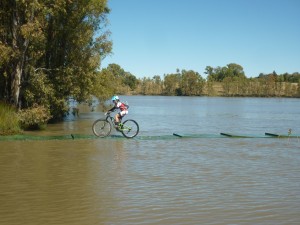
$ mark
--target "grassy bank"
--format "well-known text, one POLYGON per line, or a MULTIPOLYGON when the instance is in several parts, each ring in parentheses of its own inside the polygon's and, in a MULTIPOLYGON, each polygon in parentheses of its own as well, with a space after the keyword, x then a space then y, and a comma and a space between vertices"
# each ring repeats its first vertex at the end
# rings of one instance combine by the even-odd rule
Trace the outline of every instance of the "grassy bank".
POLYGON ((16 111, 16 110, 14 107, 4 103, 0 102, 0 135, 8 135, 17 134, 21 133, 21 130, 18 117, 16 111))

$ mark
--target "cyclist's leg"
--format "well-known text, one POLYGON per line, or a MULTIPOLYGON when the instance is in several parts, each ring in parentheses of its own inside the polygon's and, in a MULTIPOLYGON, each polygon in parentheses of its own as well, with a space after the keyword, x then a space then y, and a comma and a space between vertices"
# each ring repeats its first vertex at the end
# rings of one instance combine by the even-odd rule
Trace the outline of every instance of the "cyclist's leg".
POLYGON ((119 114, 118 112, 115 116, 115 127, 118 131, 119 130, 118 127, 119 129, 119 125, 122 119, 121 112, 119 114))
POLYGON ((116 124, 120 122, 120 116, 118 112, 115 116, 115 124, 116 124))
POLYGON ((123 117, 127 114, 129 113, 127 112, 129 111, 125 110, 123 111, 122 111, 117 114, 116 113, 115 120, 116 121, 115 124, 117 128, 121 122, 123 117))

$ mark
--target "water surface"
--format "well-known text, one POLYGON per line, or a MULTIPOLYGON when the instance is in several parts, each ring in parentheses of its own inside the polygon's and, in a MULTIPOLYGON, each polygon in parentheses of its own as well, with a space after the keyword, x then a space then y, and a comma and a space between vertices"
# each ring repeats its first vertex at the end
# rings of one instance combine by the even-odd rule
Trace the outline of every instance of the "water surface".
MULTIPOLYGON (((116 224, 210 224, 214 225, 237 224, 283 224, 287 225, 300 224, 300 138, 276 138, 162 138, 175 132, 185 134, 218 134, 222 132, 262 135, 266 132, 287 133, 290 128, 294 134, 300 134, 300 99, 176 97, 122 96, 130 105, 130 113, 127 118, 133 118, 139 122, 141 131, 137 139, 114 138, 73 140, 26 141, 0 141, 0 224, 11 225, 27 225, 43 224, 47 225, 116 224), (155 137, 147 140, 140 137, 155 137)), ((92 134, 91 125, 96 118, 104 116, 99 112, 90 112, 87 106, 83 106, 79 118, 71 116, 67 122, 49 126, 47 131, 39 132, 37 135, 92 134)))

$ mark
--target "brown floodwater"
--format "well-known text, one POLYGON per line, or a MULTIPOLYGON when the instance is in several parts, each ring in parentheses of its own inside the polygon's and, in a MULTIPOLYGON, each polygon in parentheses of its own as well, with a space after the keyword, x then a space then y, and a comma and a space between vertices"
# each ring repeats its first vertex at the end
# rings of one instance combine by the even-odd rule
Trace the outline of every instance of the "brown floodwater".
MULTIPOLYGON (((237 103, 231 99, 176 98, 166 97, 150 98, 138 96, 130 98, 130 116, 140 123, 141 132, 137 139, 124 139, 116 132, 112 137, 101 139, 88 138, 82 139, 0 141, 0 225, 74 225, 93 224, 97 225, 124 224, 201 224, 218 225, 237 224, 250 225, 254 224, 269 225, 295 225, 300 223, 300 138, 283 139, 277 138, 217 138, 213 137, 191 138, 169 138, 165 135, 172 132, 193 133, 217 133, 223 131, 238 131, 242 126, 250 133, 259 134, 272 129, 279 131, 282 126, 292 127, 293 131, 299 129, 299 121, 295 116, 299 111, 299 102, 292 100, 282 101, 274 100, 244 99, 248 104, 242 104, 243 99, 236 99, 237 103), (263 105, 267 105, 265 109, 285 108, 285 116, 280 118, 281 112, 275 113, 276 123, 264 114, 260 116, 255 113, 254 106, 259 113, 264 111, 263 105), (192 117, 186 117, 186 104, 202 106, 190 111, 192 117), (181 110, 173 111, 166 117, 170 102, 181 110), (140 104, 141 100, 146 101, 146 109, 140 104), (290 106, 296 104, 295 108, 290 106)), ((30 132, 27 134, 44 136, 72 134, 83 134, 92 135, 91 124, 101 114, 96 112, 83 111, 79 118, 72 118, 62 123, 48 126, 48 130, 40 132, 30 132)))

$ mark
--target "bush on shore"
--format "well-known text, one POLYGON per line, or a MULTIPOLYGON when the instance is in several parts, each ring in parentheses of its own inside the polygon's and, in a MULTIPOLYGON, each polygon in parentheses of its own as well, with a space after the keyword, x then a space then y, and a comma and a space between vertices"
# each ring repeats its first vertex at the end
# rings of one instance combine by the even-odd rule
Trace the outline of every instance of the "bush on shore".
POLYGON ((48 121, 51 117, 49 109, 43 106, 35 105, 32 107, 27 109, 21 110, 18 113, 17 110, 14 106, 1 102, 0 103, 0 135, 11 135, 18 134, 22 133, 23 129, 26 130, 40 130, 45 129, 48 121))
POLYGON ((18 113, 20 123, 22 128, 26 130, 40 130, 45 129, 46 126, 49 119, 51 119, 51 117, 49 109, 44 106, 34 104, 31 108, 20 110, 18 113))

